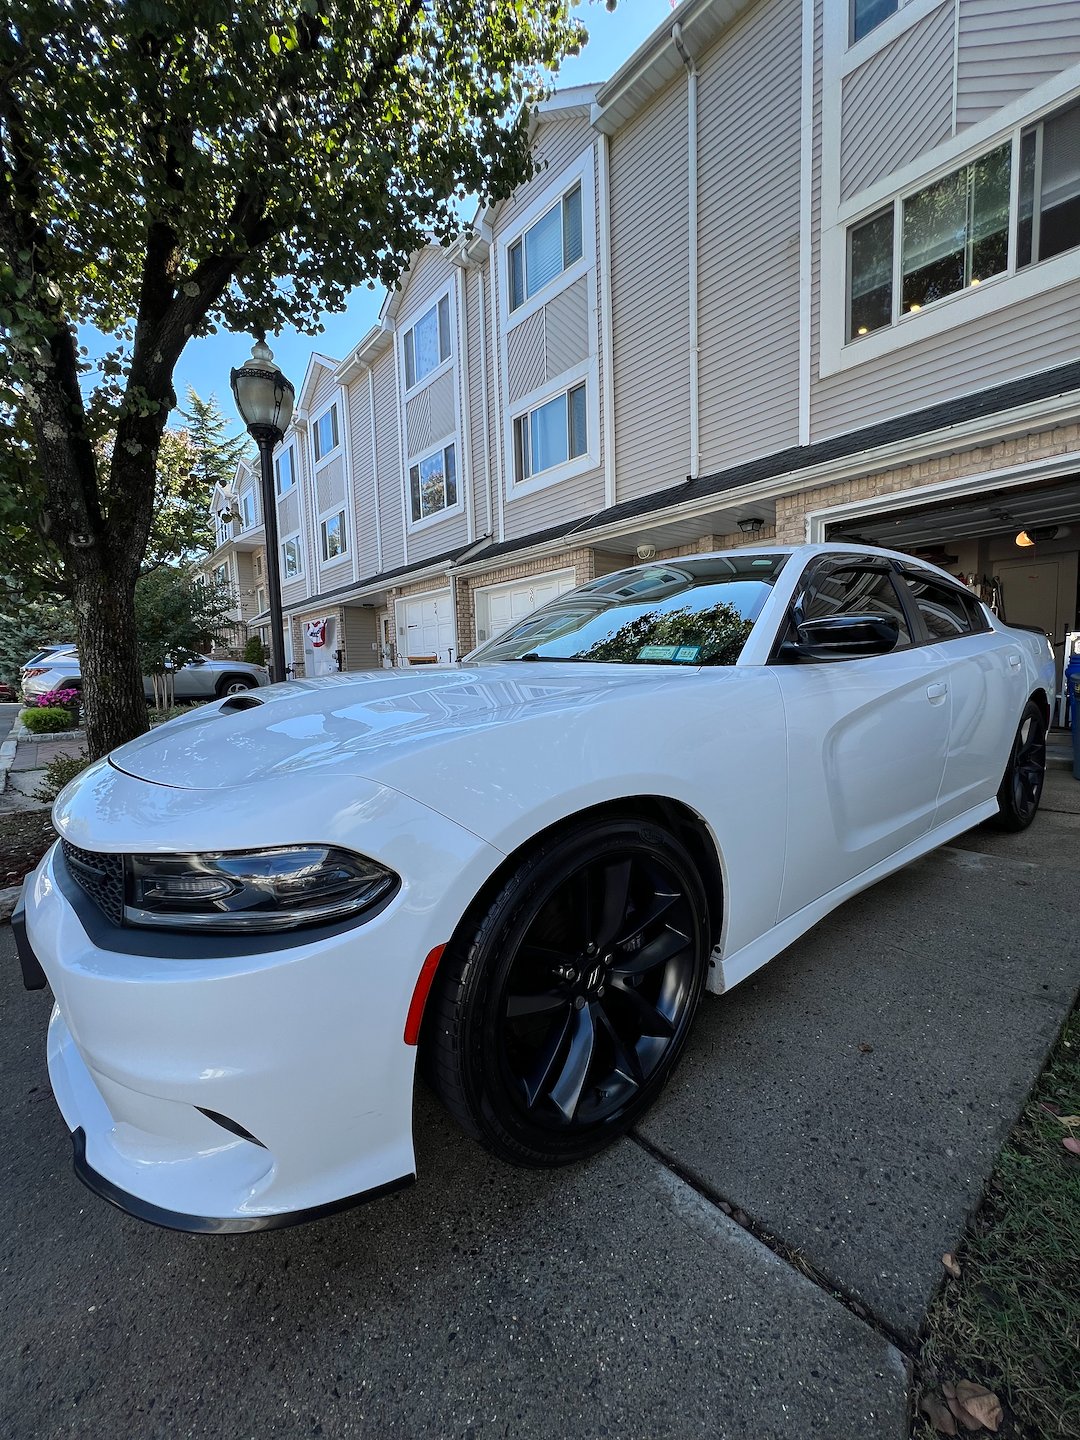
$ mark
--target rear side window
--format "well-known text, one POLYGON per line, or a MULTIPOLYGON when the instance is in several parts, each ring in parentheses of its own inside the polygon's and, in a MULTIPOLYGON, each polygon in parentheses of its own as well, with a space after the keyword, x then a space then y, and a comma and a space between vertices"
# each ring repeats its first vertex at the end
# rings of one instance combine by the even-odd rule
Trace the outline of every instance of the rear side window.
POLYGON ((943 640, 981 632, 987 628, 984 615, 976 601, 962 591, 930 577, 923 578, 912 572, 906 572, 901 583, 907 585, 932 640, 943 640))
POLYGON ((895 621, 900 633, 894 650, 912 644, 909 626, 891 574, 882 570, 852 566, 819 572, 813 578, 801 602, 802 620, 822 619, 834 615, 863 615, 895 621))

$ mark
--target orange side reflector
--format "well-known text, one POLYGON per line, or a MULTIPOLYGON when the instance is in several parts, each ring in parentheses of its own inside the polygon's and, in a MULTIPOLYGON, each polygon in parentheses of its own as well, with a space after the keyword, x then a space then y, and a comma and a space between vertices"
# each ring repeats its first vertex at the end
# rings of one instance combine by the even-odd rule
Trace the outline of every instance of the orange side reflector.
POLYGON ((432 949, 425 960, 415 986, 407 1017, 404 1033, 404 1043, 415 1046, 418 1042, 424 1009, 437 968, 445 949, 445 945, 440 945, 432 949))

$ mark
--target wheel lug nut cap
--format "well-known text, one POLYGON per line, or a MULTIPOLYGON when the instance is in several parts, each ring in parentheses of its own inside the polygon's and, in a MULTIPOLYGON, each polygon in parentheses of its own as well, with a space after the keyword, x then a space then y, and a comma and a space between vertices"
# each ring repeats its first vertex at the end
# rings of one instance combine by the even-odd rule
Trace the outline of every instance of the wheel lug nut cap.
POLYGON ((575 1010, 581 1010, 586 1005, 586 998, 582 995, 575 996, 574 1004, 575 1010))

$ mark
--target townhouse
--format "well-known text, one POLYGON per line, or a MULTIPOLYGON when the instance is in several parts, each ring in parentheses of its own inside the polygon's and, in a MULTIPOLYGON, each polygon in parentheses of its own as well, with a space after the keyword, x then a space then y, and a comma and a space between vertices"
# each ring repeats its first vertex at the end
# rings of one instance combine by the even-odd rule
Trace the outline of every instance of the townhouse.
MULTIPOLYGON (((686 0, 606 84, 560 91, 538 110, 532 134, 538 173, 448 250, 431 245, 416 255, 374 327, 343 360, 313 354, 275 464, 288 661, 308 672, 454 660, 547 598, 631 562, 755 542, 842 538, 906 548, 946 565, 1013 620, 1042 625, 1059 641, 1077 627, 1080 472, 1080 2, 1071 0, 686 0)), ((261 520, 252 477, 245 472, 212 502, 225 525, 209 568, 229 564, 248 626, 266 626, 261 520)))

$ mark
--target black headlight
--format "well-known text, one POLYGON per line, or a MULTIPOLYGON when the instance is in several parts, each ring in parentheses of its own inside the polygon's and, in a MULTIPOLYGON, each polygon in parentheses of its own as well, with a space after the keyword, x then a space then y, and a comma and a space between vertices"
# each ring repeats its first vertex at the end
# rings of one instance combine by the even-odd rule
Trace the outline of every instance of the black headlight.
POLYGON ((125 857, 124 924, 206 931, 271 931, 343 919, 361 914, 385 898, 397 887, 397 876, 374 861, 340 848, 314 844, 243 852, 160 855, 133 855, 125 857))

